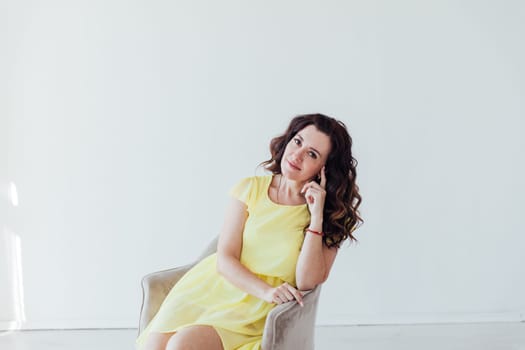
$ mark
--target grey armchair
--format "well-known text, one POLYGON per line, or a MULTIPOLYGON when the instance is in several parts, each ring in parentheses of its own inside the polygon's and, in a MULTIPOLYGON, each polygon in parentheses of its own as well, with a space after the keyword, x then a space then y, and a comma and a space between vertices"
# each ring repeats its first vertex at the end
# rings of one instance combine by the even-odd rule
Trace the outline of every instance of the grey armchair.
MULTIPOLYGON (((303 298, 304 307, 300 307, 295 301, 278 305, 271 310, 267 317, 261 344, 263 350, 290 350, 301 349, 310 350, 314 349, 314 327, 321 285, 317 285, 314 289, 307 291, 303 298)), ((176 268, 155 272, 144 276, 142 280, 143 298, 139 321, 139 334, 142 332, 158 311, 164 299, 175 284, 187 271, 204 258, 217 251, 218 236, 208 246, 195 262, 176 268)))

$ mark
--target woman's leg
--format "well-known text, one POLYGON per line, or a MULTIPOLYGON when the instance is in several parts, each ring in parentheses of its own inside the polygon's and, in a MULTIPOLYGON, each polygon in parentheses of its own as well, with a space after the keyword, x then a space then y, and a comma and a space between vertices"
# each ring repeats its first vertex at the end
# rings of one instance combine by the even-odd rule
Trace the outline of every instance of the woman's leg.
POLYGON ((175 332, 166 333, 156 332, 151 332, 147 337, 147 338, 142 348, 142 349, 147 350, 165 350, 168 342, 175 332))
POLYGON ((215 329, 211 326, 196 325, 183 328, 174 334, 169 340, 166 346, 166 350, 224 350, 221 339, 215 329))

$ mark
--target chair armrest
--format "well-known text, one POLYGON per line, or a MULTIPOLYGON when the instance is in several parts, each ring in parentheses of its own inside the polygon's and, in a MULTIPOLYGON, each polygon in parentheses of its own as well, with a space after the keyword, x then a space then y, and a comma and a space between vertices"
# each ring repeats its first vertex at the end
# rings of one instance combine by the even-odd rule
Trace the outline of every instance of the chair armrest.
POLYGON ((185 273, 195 265, 195 263, 190 264, 171 269, 151 273, 143 277, 141 284, 143 292, 143 299, 140 313, 139 330, 139 335, 153 318, 158 311, 162 303, 169 292, 175 284, 185 273))
POLYGON ((295 301, 291 301, 287 303, 280 304, 273 308, 269 313, 266 320, 261 346, 263 350, 284 350, 295 349, 314 350, 314 331, 317 308, 321 285, 317 285, 314 289, 306 292, 303 296, 303 302, 304 306, 302 307, 295 301))

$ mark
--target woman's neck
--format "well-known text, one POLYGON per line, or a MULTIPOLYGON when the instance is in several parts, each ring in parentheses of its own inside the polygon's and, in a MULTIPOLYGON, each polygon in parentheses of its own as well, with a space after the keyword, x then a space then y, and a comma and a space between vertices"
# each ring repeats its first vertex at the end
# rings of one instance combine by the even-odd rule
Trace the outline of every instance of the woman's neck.
POLYGON ((288 179, 279 173, 277 181, 277 191, 276 189, 277 197, 277 201, 280 203, 284 203, 288 202, 295 203, 304 203, 305 201, 303 194, 299 193, 304 185, 304 183, 288 179))

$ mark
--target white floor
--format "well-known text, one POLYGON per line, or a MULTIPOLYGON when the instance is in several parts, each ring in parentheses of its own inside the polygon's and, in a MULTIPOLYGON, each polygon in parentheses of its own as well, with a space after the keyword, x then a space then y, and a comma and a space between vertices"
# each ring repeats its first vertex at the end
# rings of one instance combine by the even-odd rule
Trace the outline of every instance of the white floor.
MULTIPOLYGON (((525 350, 525 323, 516 323, 447 324, 425 325, 367 326, 325 327, 316 327, 316 350, 340 350, 344 349, 361 350, 525 350)), ((107 350, 134 349, 134 341, 137 334, 137 329, 97 329, 93 330, 47 330, 0 332, 0 350, 49 350, 53 349, 64 350, 107 350)))

